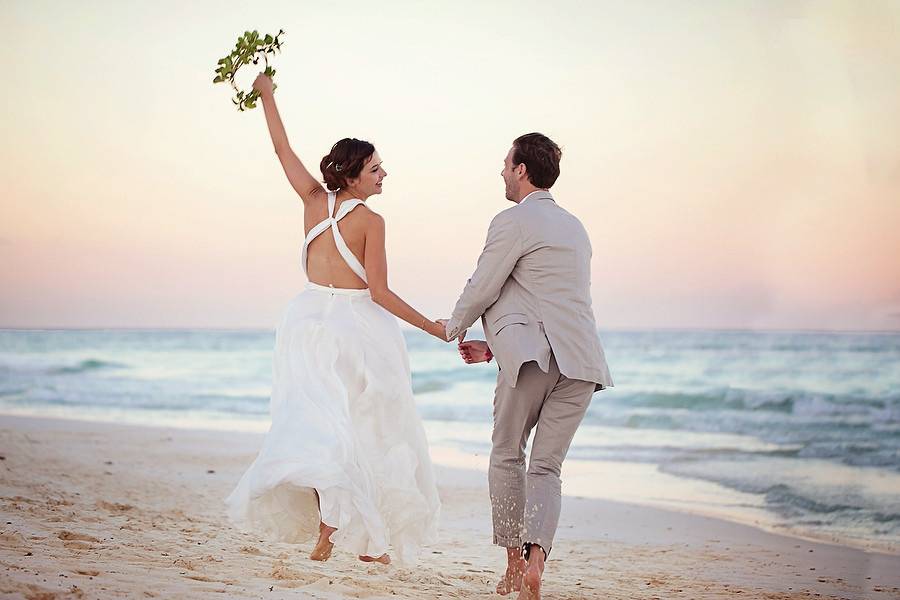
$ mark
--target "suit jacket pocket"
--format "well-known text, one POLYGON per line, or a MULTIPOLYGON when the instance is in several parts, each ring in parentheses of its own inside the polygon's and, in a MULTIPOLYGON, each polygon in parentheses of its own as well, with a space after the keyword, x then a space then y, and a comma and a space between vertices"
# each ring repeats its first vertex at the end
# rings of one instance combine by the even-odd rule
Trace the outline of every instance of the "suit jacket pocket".
POLYGON ((522 313, 508 313, 510 314, 503 315, 494 320, 492 327, 494 335, 496 335, 507 326, 513 324, 520 324, 527 325, 529 322, 526 314, 522 313))

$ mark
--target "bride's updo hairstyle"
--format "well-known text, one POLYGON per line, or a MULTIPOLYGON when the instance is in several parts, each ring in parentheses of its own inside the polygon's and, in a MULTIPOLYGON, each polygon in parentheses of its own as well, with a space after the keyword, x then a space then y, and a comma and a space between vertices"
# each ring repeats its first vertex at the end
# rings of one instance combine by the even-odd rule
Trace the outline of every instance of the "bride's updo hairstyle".
POLYGON ((329 191, 334 191, 347 186, 347 181, 360 175, 362 168, 375 151, 375 146, 368 142, 354 138, 344 138, 335 143, 328 154, 321 159, 320 166, 324 181, 329 191))

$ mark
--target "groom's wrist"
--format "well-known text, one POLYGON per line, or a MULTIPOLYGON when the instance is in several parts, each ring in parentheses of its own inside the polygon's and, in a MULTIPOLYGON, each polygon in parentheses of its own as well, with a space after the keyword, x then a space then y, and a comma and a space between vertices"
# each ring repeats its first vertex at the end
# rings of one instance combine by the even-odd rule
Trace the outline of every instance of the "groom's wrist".
POLYGON ((460 332, 458 331, 459 327, 458 325, 454 324, 454 320, 452 316, 445 324, 446 332, 448 339, 454 338, 458 336, 460 332))

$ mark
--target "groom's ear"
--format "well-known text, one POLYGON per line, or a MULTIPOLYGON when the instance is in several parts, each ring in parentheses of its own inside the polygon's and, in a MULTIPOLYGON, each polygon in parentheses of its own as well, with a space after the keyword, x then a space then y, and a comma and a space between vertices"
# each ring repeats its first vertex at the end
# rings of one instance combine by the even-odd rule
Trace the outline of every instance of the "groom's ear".
POLYGON ((521 177, 527 178, 527 167, 525 163, 524 162, 517 165, 516 166, 516 174, 521 177))

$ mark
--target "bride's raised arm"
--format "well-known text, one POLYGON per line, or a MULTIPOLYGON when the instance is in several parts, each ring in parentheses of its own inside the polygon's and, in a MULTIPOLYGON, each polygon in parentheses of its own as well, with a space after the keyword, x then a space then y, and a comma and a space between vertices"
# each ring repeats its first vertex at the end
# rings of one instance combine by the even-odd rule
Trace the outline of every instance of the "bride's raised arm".
POLYGON ((260 72, 253 84, 253 89, 259 90, 269 131, 274 147, 277 156, 291 185, 305 203, 319 197, 324 197, 325 191, 321 184, 309 172, 291 148, 274 99, 272 79, 260 72))
POLYGON ((443 325, 437 322, 429 320, 409 305, 389 289, 387 281, 387 263, 385 247, 385 225, 383 217, 374 212, 370 212, 366 230, 365 253, 365 266, 367 278, 372 300, 397 317, 426 332, 442 340, 447 342, 445 329, 443 325))

